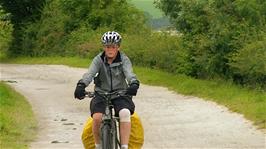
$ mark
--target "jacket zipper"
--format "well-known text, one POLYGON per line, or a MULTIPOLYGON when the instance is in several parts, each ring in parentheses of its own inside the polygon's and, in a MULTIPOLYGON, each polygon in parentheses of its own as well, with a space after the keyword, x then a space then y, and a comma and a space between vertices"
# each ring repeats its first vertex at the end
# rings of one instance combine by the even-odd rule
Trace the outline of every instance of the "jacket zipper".
POLYGON ((109 67, 109 71, 110 75, 111 87, 111 93, 113 90, 112 77, 111 69, 110 64, 109 67))

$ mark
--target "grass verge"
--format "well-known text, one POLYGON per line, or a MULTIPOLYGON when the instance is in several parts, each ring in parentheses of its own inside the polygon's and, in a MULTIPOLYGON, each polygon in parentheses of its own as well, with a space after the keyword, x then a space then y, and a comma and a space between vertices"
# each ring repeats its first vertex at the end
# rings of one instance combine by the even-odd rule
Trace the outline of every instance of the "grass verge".
POLYGON ((190 95, 199 97, 216 102, 217 103, 225 106, 231 110, 231 111, 239 113, 244 115, 248 119, 254 122, 254 124, 259 128, 266 129, 266 93, 262 91, 258 91, 245 88, 236 85, 222 80, 201 80, 181 75, 175 75, 157 70, 154 70, 146 68, 135 68, 136 71, 141 81, 146 84, 163 86, 182 94, 186 95, 190 95))
MULTIPOLYGON (((135 71, 142 83, 153 85, 163 86, 182 94, 187 95, 191 95, 203 98, 209 100, 214 101, 219 104, 224 105, 230 109, 231 111, 236 112, 243 114, 246 118, 254 122, 254 124, 260 128, 266 129, 266 93, 262 91, 258 91, 245 88, 236 85, 222 80, 202 80, 196 79, 186 76, 180 75, 176 75, 152 69, 140 67, 134 67, 135 71)), ((62 64, 74 67, 88 67, 90 60, 86 59, 82 59, 77 57, 68 58, 56 57, 46 57, 44 58, 19 58, 2 60, 1 62, 13 63, 36 64, 62 64)))
POLYGON ((74 67, 88 67, 88 66, 91 61, 90 59, 77 57, 60 57, 56 56, 52 57, 25 57, 7 58, 5 55, 1 56, 0 54, 0 63, 4 63, 21 64, 51 64, 62 65, 66 65, 74 67))
POLYGON ((6 149, 4 148, 21 149, 27 148, 29 147, 29 143, 33 140, 36 132, 36 128, 37 124, 30 105, 25 99, 23 96, 18 93, 8 85, 1 81, 0 84, 0 112, 1 110, 0 117, 0 144, 1 148, 6 149))

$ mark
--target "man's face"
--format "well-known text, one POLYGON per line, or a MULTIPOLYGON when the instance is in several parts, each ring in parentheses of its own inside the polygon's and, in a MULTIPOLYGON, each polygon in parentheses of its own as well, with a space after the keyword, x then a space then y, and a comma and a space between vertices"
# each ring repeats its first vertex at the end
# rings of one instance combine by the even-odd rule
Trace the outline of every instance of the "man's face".
POLYGON ((104 48, 105 53, 106 57, 110 59, 114 59, 116 56, 119 50, 119 46, 115 44, 111 44, 109 45, 105 45, 104 48))

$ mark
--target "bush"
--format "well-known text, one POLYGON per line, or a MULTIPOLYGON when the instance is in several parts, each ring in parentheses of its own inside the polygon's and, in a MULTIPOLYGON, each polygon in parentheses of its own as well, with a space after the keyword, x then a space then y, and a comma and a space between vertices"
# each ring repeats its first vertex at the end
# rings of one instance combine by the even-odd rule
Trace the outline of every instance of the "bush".
POLYGON ((77 55, 81 57, 90 57, 94 56, 99 52, 101 48, 101 44, 100 39, 102 32, 98 30, 94 31, 84 26, 72 32, 71 33, 68 37, 66 42, 64 46, 65 47, 66 55, 77 55))
POLYGON ((167 70, 165 71, 176 73, 186 73, 187 69, 185 64, 187 56, 187 51, 183 50, 181 40, 175 36, 170 35, 170 33, 162 32, 149 32, 147 31, 143 34, 129 35, 125 35, 124 38, 125 42, 122 45, 122 47, 130 57, 134 63, 144 66, 153 68, 167 70))
POLYGON ((265 87, 266 81, 266 35, 264 32, 264 37, 263 35, 262 39, 254 40, 251 42, 247 44, 241 49, 234 54, 233 54, 230 65, 234 71, 235 75, 235 80, 242 84, 249 84, 255 86, 261 85, 265 87), (260 83, 261 81, 261 84, 257 84, 260 83))
POLYGON ((0 53, 5 54, 7 52, 7 48, 8 49, 11 42, 12 38, 13 25, 11 23, 9 19, 10 14, 6 13, 3 9, 1 5, 0 6, 0 53))

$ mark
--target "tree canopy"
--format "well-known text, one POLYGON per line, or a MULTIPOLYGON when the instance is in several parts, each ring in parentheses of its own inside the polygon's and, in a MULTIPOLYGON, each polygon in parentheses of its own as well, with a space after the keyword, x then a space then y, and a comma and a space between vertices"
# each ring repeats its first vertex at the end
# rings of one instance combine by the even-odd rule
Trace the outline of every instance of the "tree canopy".
POLYGON ((186 48, 190 54, 189 60, 191 68, 190 75, 201 77, 211 77, 220 76, 244 83, 248 82, 255 84, 262 81, 266 83, 266 49, 265 45, 266 31, 266 0, 192 0, 188 1, 184 0, 176 0, 172 1, 164 0, 157 0, 156 2, 158 7, 162 9, 166 15, 168 15, 178 31, 183 35, 184 43, 186 48))

